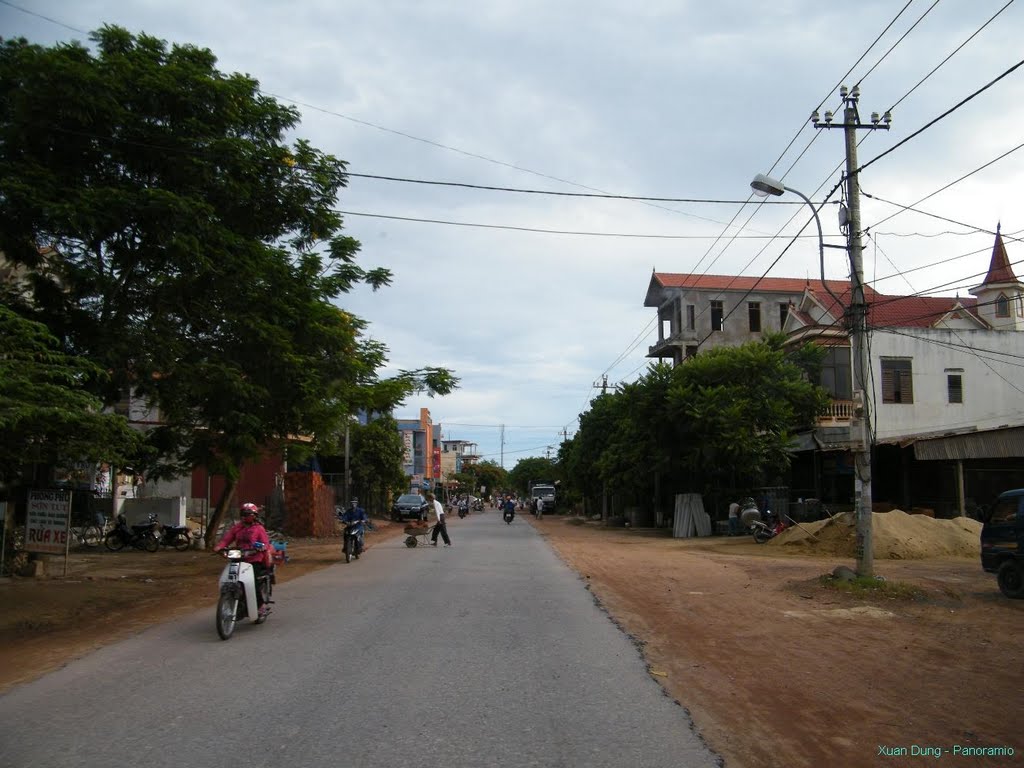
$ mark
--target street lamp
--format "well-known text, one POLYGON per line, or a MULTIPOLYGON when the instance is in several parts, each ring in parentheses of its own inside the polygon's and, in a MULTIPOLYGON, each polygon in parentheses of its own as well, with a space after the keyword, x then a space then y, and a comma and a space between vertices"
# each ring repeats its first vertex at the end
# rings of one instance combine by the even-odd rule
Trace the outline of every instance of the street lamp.
POLYGON ((780 196, 787 191, 797 195, 811 208, 817 228, 818 233, 821 279, 823 285, 827 291, 837 303, 841 304, 840 300, 830 289, 825 279, 824 266, 824 247, 842 247, 840 246, 825 246, 822 228, 817 210, 809 198, 801 192, 785 185, 780 181, 764 174, 758 173, 751 182, 750 186, 754 194, 760 197, 775 196, 780 196))

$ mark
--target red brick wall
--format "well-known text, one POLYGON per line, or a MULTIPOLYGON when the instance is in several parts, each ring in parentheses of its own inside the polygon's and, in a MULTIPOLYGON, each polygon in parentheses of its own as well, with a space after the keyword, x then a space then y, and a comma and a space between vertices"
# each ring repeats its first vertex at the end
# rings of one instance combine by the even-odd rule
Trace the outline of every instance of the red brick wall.
POLYGON ((333 489, 325 484, 320 474, 316 472, 291 472, 284 475, 285 516, 283 529, 288 535, 298 537, 325 537, 336 534, 333 489))
MULTIPOLYGON (((240 469, 240 474, 233 501, 231 506, 235 508, 246 502, 252 502, 262 506, 266 504, 276 488, 277 476, 284 473, 284 465, 280 452, 269 451, 258 461, 244 463, 240 469)), ((197 498, 207 498, 207 478, 205 468, 197 467, 192 471, 192 497, 197 498)), ((224 478, 213 474, 210 478, 209 486, 211 505, 215 505, 219 500, 225 484, 224 478)))

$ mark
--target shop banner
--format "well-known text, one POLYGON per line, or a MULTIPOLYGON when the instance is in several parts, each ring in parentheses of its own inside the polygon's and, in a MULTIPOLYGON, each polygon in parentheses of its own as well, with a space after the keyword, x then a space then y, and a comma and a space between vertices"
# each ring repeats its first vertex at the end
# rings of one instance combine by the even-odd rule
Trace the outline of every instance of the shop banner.
POLYGON ((41 553, 66 554, 68 541, 68 523, 71 500, 70 494, 64 491, 31 490, 28 501, 25 546, 26 551, 41 553))

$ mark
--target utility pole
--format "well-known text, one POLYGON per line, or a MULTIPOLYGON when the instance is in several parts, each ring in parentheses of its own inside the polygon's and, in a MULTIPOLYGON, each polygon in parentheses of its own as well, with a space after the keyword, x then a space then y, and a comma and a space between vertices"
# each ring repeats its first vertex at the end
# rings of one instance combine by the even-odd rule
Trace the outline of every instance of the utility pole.
POLYGON ((502 424, 500 430, 500 466, 504 469, 504 461, 503 457, 504 451, 504 444, 505 426, 506 425, 502 424))
POLYGON ((830 110, 825 112, 824 122, 820 122, 817 111, 812 114, 811 121, 816 128, 843 128, 845 132, 848 240, 851 273, 850 336, 853 367, 855 411, 850 435, 854 456, 856 529, 857 574, 861 577, 873 577, 871 458, 872 442, 870 420, 872 390, 867 340, 867 305, 864 292, 856 130, 890 129, 891 114, 887 111, 880 121, 878 113, 872 113, 870 124, 862 123, 858 112, 859 86, 855 85, 851 92, 843 85, 839 92, 844 102, 843 123, 835 124, 830 110))
POLYGON ((343 504, 345 509, 347 509, 351 496, 351 478, 350 455, 350 417, 346 414, 345 432, 344 441, 344 483, 343 504))

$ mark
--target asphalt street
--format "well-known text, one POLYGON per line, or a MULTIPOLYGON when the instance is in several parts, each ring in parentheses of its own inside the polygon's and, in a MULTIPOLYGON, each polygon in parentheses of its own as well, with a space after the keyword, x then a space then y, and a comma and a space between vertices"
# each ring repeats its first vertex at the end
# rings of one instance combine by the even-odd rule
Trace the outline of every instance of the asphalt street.
POLYGON ((356 562, 338 564, 278 586, 273 614, 262 627, 244 621, 229 641, 220 641, 214 627, 214 607, 148 630, 69 664, 65 668, 0 696, 0 765, 10 768, 49 766, 176 768, 183 766, 379 766, 500 767, 539 766, 660 768, 719 765, 719 760, 694 733, 689 718, 647 672, 638 648, 596 603, 582 579, 565 566, 536 530, 519 515, 510 527, 492 509, 451 523, 452 546, 406 548, 401 538, 378 543, 356 562))

